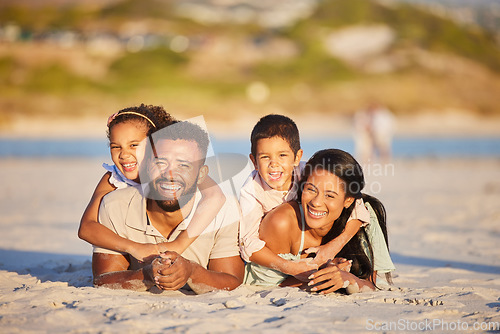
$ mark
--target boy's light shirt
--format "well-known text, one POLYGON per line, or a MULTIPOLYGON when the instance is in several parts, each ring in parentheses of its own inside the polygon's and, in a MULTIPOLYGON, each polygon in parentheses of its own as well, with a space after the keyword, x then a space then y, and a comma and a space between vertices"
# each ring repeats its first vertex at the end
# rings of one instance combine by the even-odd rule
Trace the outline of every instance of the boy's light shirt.
POLYGON ((299 166, 294 167, 292 184, 289 191, 281 191, 271 188, 261 177, 257 170, 253 171, 245 182, 240 191, 240 205, 242 212, 242 218, 240 224, 240 249, 242 257, 246 262, 250 262, 249 257, 255 252, 261 249, 265 246, 265 242, 259 239, 259 229, 260 223, 264 215, 282 203, 296 199, 299 181, 301 172, 306 162, 300 162, 299 166))
MULTIPOLYGON (((259 238, 259 229, 262 218, 270 211, 279 205, 286 202, 297 199, 297 194, 300 180, 300 176, 306 162, 300 162, 299 166, 294 167, 292 184, 289 191, 285 192, 276 190, 270 187, 261 177, 257 170, 253 171, 245 182, 240 191, 240 205, 242 213, 242 218, 240 222, 240 249, 241 255, 245 262, 249 262, 252 254, 260 250, 265 246, 265 242, 259 238)), ((370 222, 370 213, 366 208, 362 199, 357 199, 353 210, 348 220, 356 219, 362 221, 362 226, 367 226, 370 222)))

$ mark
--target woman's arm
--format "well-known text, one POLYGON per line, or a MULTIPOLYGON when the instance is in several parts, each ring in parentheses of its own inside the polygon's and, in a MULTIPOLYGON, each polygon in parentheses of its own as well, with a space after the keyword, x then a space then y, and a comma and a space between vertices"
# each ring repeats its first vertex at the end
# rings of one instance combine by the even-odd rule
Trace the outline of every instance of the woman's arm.
POLYGON ((193 214, 191 222, 186 230, 181 232, 174 241, 162 243, 158 245, 160 252, 173 251, 180 254, 192 244, 196 239, 214 219, 224 205, 226 199, 221 189, 215 181, 209 177, 206 177, 199 185, 199 187, 202 197, 193 214))
POLYGON ((152 255, 159 253, 156 245, 152 244, 140 244, 121 237, 106 227, 99 223, 98 218, 99 207, 103 196, 116 189, 109 182, 110 173, 108 172, 101 178, 81 219, 78 233, 78 237, 96 246, 120 252, 125 252, 130 254, 139 260, 143 260, 152 255))

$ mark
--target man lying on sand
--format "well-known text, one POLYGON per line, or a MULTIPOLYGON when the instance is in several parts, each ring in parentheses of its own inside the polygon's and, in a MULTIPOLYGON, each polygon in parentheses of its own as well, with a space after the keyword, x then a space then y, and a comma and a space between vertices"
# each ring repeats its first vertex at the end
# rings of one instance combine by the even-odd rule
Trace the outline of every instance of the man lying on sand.
MULTIPOLYGON (((208 172, 205 160, 209 140, 207 133, 198 126, 188 122, 180 122, 154 132, 147 145, 140 178, 144 188, 142 192, 135 187, 115 190, 104 197, 99 210, 99 221, 104 225, 122 237, 141 243, 156 243, 174 240, 188 226, 200 199, 198 187, 208 172)), ((149 263, 140 262, 128 254, 95 247, 92 262, 94 285, 99 286, 137 290, 148 290, 154 286, 166 290, 176 290, 186 287, 197 293, 202 293, 218 289, 232 290, 242 283, 244 268, 239 253, 238 242, 239 208, 234 198, 226 197, 226 201, 219 213, 202 234, 180 255, 174 252, 167 251, 149 263)))

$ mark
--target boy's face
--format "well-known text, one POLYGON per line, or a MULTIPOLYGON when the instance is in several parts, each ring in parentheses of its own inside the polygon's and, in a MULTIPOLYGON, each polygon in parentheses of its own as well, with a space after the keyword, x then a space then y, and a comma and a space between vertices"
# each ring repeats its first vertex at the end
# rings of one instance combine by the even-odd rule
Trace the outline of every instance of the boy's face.
POLYGON ((302 156, 302 150, 299 150, 295 156, 287 141, 280 137, 272 137, 258 140, 256 147, 256 156, 250 154, 250 158, 253 163, 255 168, 266 183, 273 189, 283 191, 288 191, 292 183, 293 171, 294 167, 298 165, 302 156))

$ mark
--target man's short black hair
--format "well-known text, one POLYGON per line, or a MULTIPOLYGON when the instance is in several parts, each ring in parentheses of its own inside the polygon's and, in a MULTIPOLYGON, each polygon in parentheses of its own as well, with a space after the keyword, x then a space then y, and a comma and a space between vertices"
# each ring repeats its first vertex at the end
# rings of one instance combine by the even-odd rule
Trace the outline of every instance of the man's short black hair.
POLYGON ((202 157, 202 162, 204 165, 209 145, 209 138, 208 133, 197 124, 186 121, 180 121, 153 132, 150 136, 148 145, 151 149, 147 149, 146 154, 151 153, 156 156, 155 144, 160 140, 183 140, 196 142, 202 157))
POLYGON ((270 114, 261 118, 254 127, 251 134, 251 154, 256 157, 257 140, 275 137, 279 137, 285 140, 289 145, 295 156, 300 149, 300 140, 298 128, 294 122, 287 116, 275 114, 270 114))

